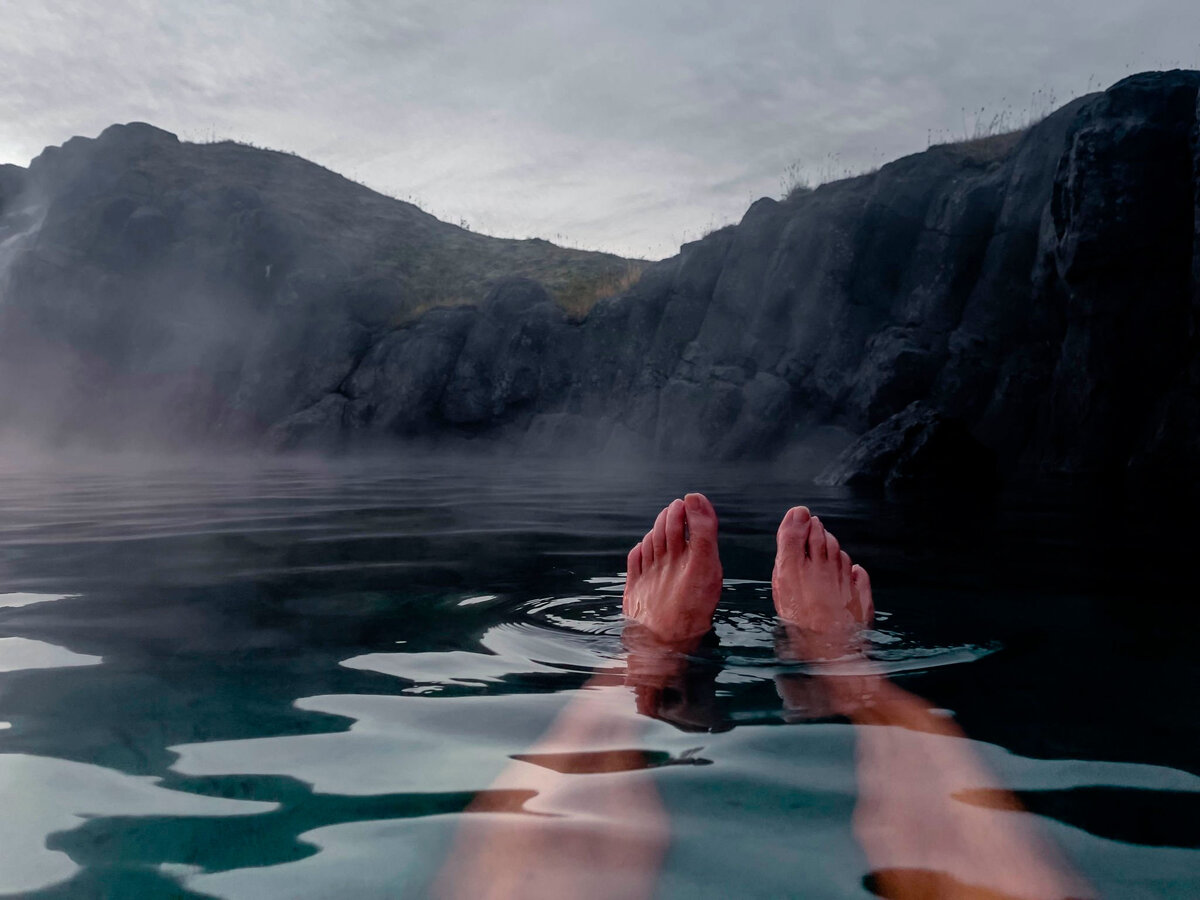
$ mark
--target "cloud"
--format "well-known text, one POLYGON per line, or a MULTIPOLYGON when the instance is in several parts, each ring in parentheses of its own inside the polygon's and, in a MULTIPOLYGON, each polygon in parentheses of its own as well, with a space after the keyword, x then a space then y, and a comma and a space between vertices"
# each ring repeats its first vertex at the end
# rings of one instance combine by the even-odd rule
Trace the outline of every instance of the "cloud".
POLYGON ((1191 0, 1158 0, 1143 4, 1035 2, 816 3, 799 0, 561 3, 548 0, 457 0, 453 3, 322 0, 255 5, 227 2, 115 0, 102 6, 80 2, 32 3, 9 9, 0 39, 0 73, 7 88, 0 100, 0 160, 24 164, 45 145, 100 130, 115 121, 146 120, 191 139, 230 137, 295 151, 379 189, 417 201, 436 214, 502 235, 564 235, 572 244, 661 256, 708 227, 736 219, 756 196, 778 193, 785 168, 795 161, 815 180, 859 170, 962 134, 1006 109, 1012 122, 1047 111, 1050 104, 1145 68, 1198 65, 1200 10, 1191 0))

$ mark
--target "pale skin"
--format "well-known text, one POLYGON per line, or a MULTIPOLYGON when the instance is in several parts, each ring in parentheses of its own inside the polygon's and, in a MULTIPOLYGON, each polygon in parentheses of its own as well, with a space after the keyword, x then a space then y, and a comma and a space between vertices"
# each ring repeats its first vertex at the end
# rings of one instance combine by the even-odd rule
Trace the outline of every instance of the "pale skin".
POLYGON ((604 673, 591 679, 550 730, 526 755, 538 762, 514 761, 468 809, 447 862, 434 887, 434 896, 449 898, 650 898, 669 842, 669 823, 654 783, 630 756, 639 734, 638 719, 627 714, 631 689, 639 714, 657 715, 667 686, 678 682, 686 665, 685 653, 695 648, 710 628, 721 586, 721 569, 717 551, 717 516, 704 496, 691 494, 663 509, 650 532, 630 551, 623 608, 630 621, 623 638, 628 651, 625 672, 604 673))
MULTIPOLYGON (((638 713, 704 727, 704 704, 663 716, 662 696, 667 685, 679 685, 689 654, 709 631, 721 588, 716 512, 703 494, 690 494, 664 507, 649 533, 629 552, 623 610, 629 622, 623 639, 629 652, 625 672, 597 675, 528 755, 538 762, 515 761, 471 807, 434 893, 444 897, 651 897, 669 840, 668 819, 654 784, 630 757, 637 735, 636 721, 618 711, 633 690, 638 713)), ((875 891, 896 900, 1061 900, 1093 894, 1062 860, 1013 797, 1005 809, 981 809, 956 800, 954 793, 975 787, 1003 791, 953 723, 882 677, 837 674, 835 660, 859 657, 862 632, 872 622, 874 607, 870 579, 807 507, 793 507, 780 523, 772 582, 776 611, 784 627, 780 656, 830 662, 827 673, 815 677, 781 676, 776 683, 787 710, 811 716, 844 715, 856 726, 859 793, 853 826, 873 871, 875 891)))
POLYGON ((660 512, 651 530, 629 553, 627 559, 627 580, 623 598, 623 611, 626 617, 643 625, 665 642, 675 644, 699 640, 711 629, 713 615, 720 597, 722 570, 717 549, 717 516, 710 502, 701 494, 694 493, 673 501, 660 512))
POLYGON ((595 677, 561 715, 549 732, 523 756, 537 761, 515 760, 469 808, 431 895, 446 898, 649 898, 653 893, 669 839, 668 821, 654 783, 638 767, 637 726, 626 712, 628 701, 620 675, 595 677))
MULTIPOLYGON (((816 677, 781 676, 776 683, 786 708, 818 716, 843 715, 856 725, 858 796, 853 827, 872 867, 876 892, 897 900, 1002 900, 1016 898, 1047 900, 1092 896, 1094 892, 1073 872, 1037 824, 976 756, 962 731, 951 720, 881 676, 839 674, 833 662, 816 677), (956 795, 981 788, 1006 799, 996 807, 985 809, 962 802, 956 795)), ((861 659, 861 633, 872 622, 874 607, 870 580, 864 568, 853 563, 834 537, 806 507, 794 507, 784 518, 778 530, 773 590, 777 612, 785 627, 780 656, 823 661, 861 659)))

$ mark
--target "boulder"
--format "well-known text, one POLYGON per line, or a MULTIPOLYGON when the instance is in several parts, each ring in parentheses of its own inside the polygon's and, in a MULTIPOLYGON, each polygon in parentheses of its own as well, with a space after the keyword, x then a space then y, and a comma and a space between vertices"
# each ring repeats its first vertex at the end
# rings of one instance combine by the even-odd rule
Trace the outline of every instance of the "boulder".
POLYGON ((996 464, 995 454, 973 437, 965 424, 919 402, 915 402, 860 437, 817 477, 817 484, 860 488, 900 490, 989 489, 995 486, 996 464))

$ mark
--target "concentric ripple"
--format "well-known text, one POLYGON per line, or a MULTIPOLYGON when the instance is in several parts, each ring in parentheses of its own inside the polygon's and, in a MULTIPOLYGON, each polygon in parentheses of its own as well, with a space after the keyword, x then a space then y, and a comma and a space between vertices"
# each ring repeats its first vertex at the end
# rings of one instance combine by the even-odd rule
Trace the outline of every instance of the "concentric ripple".
MULTIPOLYGON (((524 620, 505 628, 504 650, 525 659, 553 665, 555 643, 572 654, 591 653, 600 666, 619 663, 622 652, 619 639, 624 624, 620 603, 624 577, 594 577, 587 580, 596 593, 568 596, 536 598, 521 605, 518 610, 524 620)), ((734 674, 753 680, 771 679, 779 670, 830 672, 831 664, 782 662, 776 652, 779 623, 772 609, 770 582, 750 579, 725 579, 721 604, 714 619, 714 630, 720 642, 717 656, 725 671, 723 681, 735 681, 734 674)), ((975 662, 999 649, 998 643, 940 645, 923 642, 918 635, 890 628, 876 627, 865 632, 864 660, 838 663, 835 671, 850 674, 867 670, 881 674, 893 674, 975 662)), ((880 612, 878 627, 890 618, 887 612, 880 612)))

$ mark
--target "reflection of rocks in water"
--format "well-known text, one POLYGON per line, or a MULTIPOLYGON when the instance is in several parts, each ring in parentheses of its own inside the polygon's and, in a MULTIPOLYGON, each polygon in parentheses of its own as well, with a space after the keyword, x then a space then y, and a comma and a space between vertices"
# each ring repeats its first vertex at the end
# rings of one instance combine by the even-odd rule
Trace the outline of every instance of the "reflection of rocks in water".
MULTIPOLYGON (((142 813, 99 816, 51 837, 50 848, 69 855, 77 864, 95 872, 111 870, 116 860, 125 871, 161 867, 169 874, 177 866, 186 886, 196 874, 226 872, 297 862, 317 855, 323 849, 306 836, 315 829, 365 821, 384 822, 461 813, 477 795, 471 792, 451 793, 421 792, 358 797, 316 793, 294 778, 248 775, 204 779, 169 777, 166 782, 172 789, 204 796, 232 796, 274 808, 243 816, 224 815, 201 818, 197 815, 157 813, 150 807, 142 813)), ((494 792, 486 798, 496 807, 518 811, 531 795, 527 792, 494 792)))
POLYGON ((700 748, 693 748, 677 756, 660 751, 648 751, 640 749, 524 754, 512 754, 512 759, 543 767, 564 774, 610 773, 682 765, 712 765, 712 760, 696 755, 700 748))
MULTIPOLYGON (((1016 795, 1022 807, 1033 813, 1055 819, 1101 837, 1121 842, 1154 846, 1200 849, 1200 789, 1192 792, 1097 785, 1056 790, 1050 789, 1019 791, 1016 795)), ((983 806, 993 806, 998 802, 997 793, 979 790, 962 792, 955 799, 983 806)))
POLYGON ((274 803, 227 799, 172 790, 100 767, 16 753, 0 753, 0 782, 5 785, 4 802, 0 807, 0 833, 6 837, 0 852, 0 894, 32 891, 71 878, 86 862, 72 852, 68 854, 52 835, 77 828, 83 818, 131 817, 135 820, 157 816, 213 817, 212 824, 234 821, 229 817, 253 817, 276 808, 274 803))
POLYGON ((948 874, 932 870, 904 869, 893 869, 874 870, 863 879, 863 887, 873 895, 890 900, 905 900, 910 897, 966 897, 978 900, 1021 900, 1021 898, 963 882, 948 874))
MULTIPOLYGON (((0 672, 0 762, 17 753, 49 763, 38 777, 67 783, 58 764, 86 764, 98 783, 134 774, 163 779, 153 789, 182 797, 279 804, 243 818, 232 808, 211 818, 184 808, 62 805, 97 818, 56 821, 43 855, 85 867, 46 896, 180 895, 185 888, 216 896, 329 896, 349 882, 386 897, 398 880, 439 863, 459 809, 514 755, 526 754, 580 685, 621 659, 618 608, 625 551, 663 500, 697 485, 694 474, 671 469, 621 474, 490 461, 488 469, 385 460, 376 466, 207 471, 174 479, 140 470, 99 479, 61 473, 0 484, 0 590, 22 601, 0 606, 0 638, 21 638, 104 660, 97 666, 0 672)), ((1196 541, 1143 517, 1135 535, 1041 502, 971 518, 924 517, 896 504, 819 489, 805 495, 876 571, 887 619, 875 635, 874 662, 910 689, 952 712, 990 763, 1037 814, 1054 821, 1121 897, 1120 872, 1155 871, 1185 894, 1196 882, 1188 825, 1121 831, 1097 809, 1106 802, 1139 816, 1143 798, 1171 795, 1171 816, 1187 815, 1197 782, 1178 770, 1193 764, 1196 724, 1163 687, 1195 680, 1190 604, 1172 609, 1169 598, 1192 596, 1173 567, 1157 567, 1131 588, 1116 578, 1129 555, 1183 558, 1196 541), (1146 616, 1146 591, 1157 595, 1170 615, 1146 616)), ((638 737, 611 747, 581 747, 576 769, 607 749, 637 749, 653 766, 613 776, 645 776, 660 785, 679 837, 664 883, 667 896, 738 887, 777 897, 803 883, 814 896, 853 894, 864 874, 847 827, 854 800, 855 733, 838 719, 781 728, 769 584, 775 524, 798 488, 790 473, 742 469, 709 474, 722 516, 722 560, 728 577, 716 626, 722 642, 704 679, 667 694, 667 721, 637 717, 638 737), (695 713, 711 695, 730 730, 698 737, 681 726, 719 721, 695 713), (730 886, 726 860, 743 859, 739 884, 730 886)), ((494 797, 494 807, 519 811, 525 796, 494 797)))

